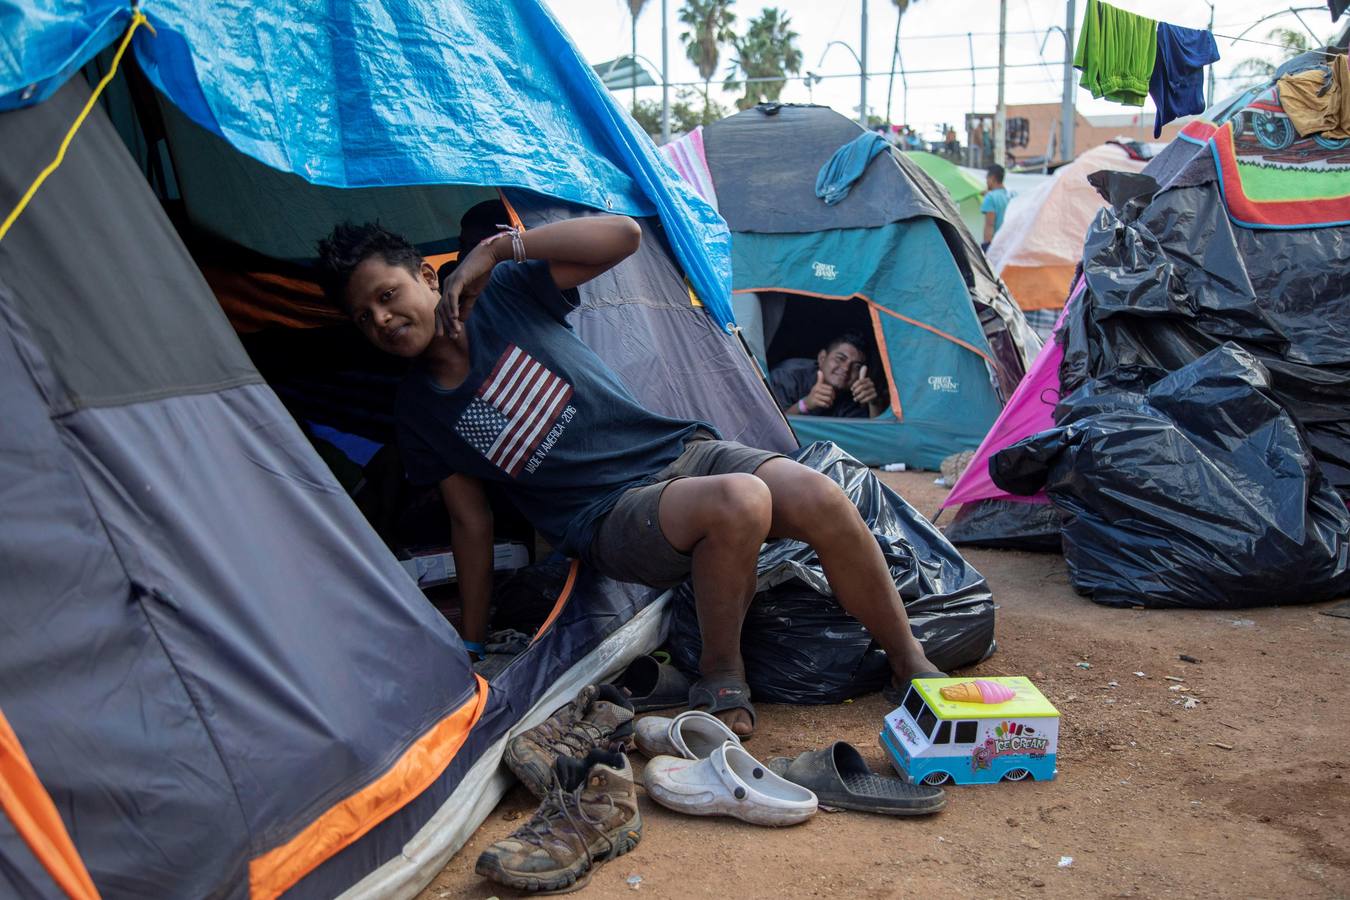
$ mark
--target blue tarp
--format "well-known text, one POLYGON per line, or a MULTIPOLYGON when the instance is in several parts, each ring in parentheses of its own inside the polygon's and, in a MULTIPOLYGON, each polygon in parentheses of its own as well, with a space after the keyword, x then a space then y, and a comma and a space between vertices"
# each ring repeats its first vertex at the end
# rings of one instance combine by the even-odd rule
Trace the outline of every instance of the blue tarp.
MULTIPOLYGON (((422 0, 319 4, 280 0, 228 5, 199 0, 150 0, 141 7, 156 31, 139 30, 133 42, 137 60, 155 85, 189 117, 253 158, 317 184, 345 188, 427 184, 466 184, 519 188, 603 210, 641 216, 656 214, 692 287, 719 325, 731 323, 729 234, 723 220, 669 168, 642 130, 622 111, 540 0, 439 2, 422 0)), ((77 4, 22 0, 0 4, 0 111, 42 101, 124 31, 132 15, 129 4, 99 0, 77 4)))

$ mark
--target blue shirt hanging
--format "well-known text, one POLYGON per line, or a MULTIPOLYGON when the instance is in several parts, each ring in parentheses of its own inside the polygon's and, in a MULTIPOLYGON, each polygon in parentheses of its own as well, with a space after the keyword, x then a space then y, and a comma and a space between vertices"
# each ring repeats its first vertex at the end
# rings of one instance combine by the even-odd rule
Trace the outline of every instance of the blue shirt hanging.
POLYGON ((1148 91, 1156 107, 1154 138, 1160 137, 1163 126, 1178 117, 1201 113, 1205 108, 1203 67, 1219 60, 1219 52, 1212 33, 1159 22, 1157 30, 1157 55, 1148 91))
POLYGON ((866 132, 839 148, 819 171, 815 189, 816 196, 824 200, 827 205, 833 205, 843 200, 848 194, 855 182, 862 177, 871 161, 887 147, 886 139, 876 132, 866 132))

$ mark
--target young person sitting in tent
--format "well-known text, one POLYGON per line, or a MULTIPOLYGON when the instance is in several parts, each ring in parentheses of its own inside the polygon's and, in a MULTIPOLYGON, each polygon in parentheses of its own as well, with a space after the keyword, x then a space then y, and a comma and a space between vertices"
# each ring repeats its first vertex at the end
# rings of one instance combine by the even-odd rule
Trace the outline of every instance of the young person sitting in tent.
POLYGON ((765 540, 789 536, 815 548, 839 603, 862 623, 888 654, 896 686, 933 669, 910 626, 881 551, 853 504, 829 478, 782 456, 719 439, 710 425, 660 416, 640 405, 610 368, 573 332, 565 317, 580 303, 575 288, 636 252, 642 234, 633 219, 598 215, 546 225, 522 234, 502 232, 470 250, 444 284, 410 244, 376 225, 340 225, 319 247, 322 285, 376 348, 417 361, 400 388, 396 413, 405 466, 414 482, 437 483, 455 522, 470 522, 476 541, 455 542, 457 565, 487 571, 492 553, 491 522, 481 482, 495 482, 548 541, 616 579, 659 587, 676 586, 692 576, 702 639, 701 678, 690 690, 689 704, 715 713, 740 735, 753 732, 754 716, 740 652, 740 628, 755 590, 758 551, 765 540))
POLYGON ((875 384, 868 375, 866 341, 857 333, 847 332, 836 337, 820 350, 814 360, 802 358, 785 360, 770 373, 769 384, 777 403, 786 415, 805 415, 856 418, 877 416, 885 409, 885 403, 875 384))

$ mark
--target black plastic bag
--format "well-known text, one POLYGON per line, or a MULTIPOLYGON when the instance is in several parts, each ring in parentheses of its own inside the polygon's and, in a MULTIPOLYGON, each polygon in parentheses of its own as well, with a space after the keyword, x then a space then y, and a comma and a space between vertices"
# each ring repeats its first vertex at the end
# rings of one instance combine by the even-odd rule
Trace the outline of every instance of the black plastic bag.
POLYGON ((1046 503, 1031 503, 997 499, 988 499, 962 504, 951 523, 943 531, 953 545, 1040 552, 1061 552, 1061 525, 1059 512, 1053 505, 1046 503))
POLYGON ((1229 217, 1208 155, 1191 164, 1184 176, 1155 196, 1156 185, 1148 176, 1096 172, 1090 180, 1114 207, 1100 210, 1087 236, 1082 265, 1088 289, 1066 316, 1061 384, 1065 396, 1095 378, 1121 388, 1142 390, 1167 373, 1177 370, 1230 341, 1256 357, 1270 373, 1270 392, 1305 430, 1311 449, 1327 477, 1343 496, 1350 497, 1350 271, 1344 263, 1350 248, 1350 226, 1274 230, 1239 227, 1229 217))
POLYGON ((1062 400, 1055 416, 1061 426, 1034 436, 997 454, 991 472, 999 486, 1029 494, 1043 486, 1064 517, 1063 549, 1074 589, 1103 604, 1169 607, 1229 608, 1322 601, 1350 590, 1350 512, 1323 475, 1297 422, 1272 395, 1269 375, 1258 360, 1232 343, 1224 345, 1139 392, 1093 380, 1062 400))
MULTIPOLYGON (((880 689, 889 677, 889 665, 867 631, 834 601, 814 551, 802 542, 783 540, 768 543, 760 553, 757 593, 742 631, 742 652, 753 697, 764 702, 831 703, 880 689)), ((915 632, 931 662, 944 669, 975 663, 993 650, 994 607, 987 583, 937 529, 863 465, 829 442, 817 442, 798 452, 797 460, 838 482, 858 508, 882 550, 915 632)), ((697 678, 701 643, 691 587, 686 582, 673 599, 668 643, 676 666, 697 678)))

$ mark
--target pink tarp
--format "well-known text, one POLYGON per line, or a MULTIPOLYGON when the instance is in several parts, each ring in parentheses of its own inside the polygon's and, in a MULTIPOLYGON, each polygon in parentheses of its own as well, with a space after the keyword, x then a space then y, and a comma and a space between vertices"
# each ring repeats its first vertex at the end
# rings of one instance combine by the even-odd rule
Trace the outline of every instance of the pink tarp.
MULTIPOLYGON (((943 508, 986 499, 999 499, 1033 503, 1045 503, 1049 500, 1044 493, 1028 496, 1011 495, 999 488, 990 478, 988 464, 993 454, 1029 436, 1054 427, 1052 412, 1060 397, 1058 372, 1063 356, 1062 347, 1053 339, 1046 342, 1034 362, 977 450, 974 457, 942 504, 943 508)), ((1082 292, 1085 283, 1079 278, 1055 326, 1057 331, 1070 307, 1082 292)))
POLYGON ((717 211, 718 203, 713 182, 707 164, 703 138, 703 126, 698 126, 691 132, 658 148, 683 179, 694 188, 696 192, 717 211))

